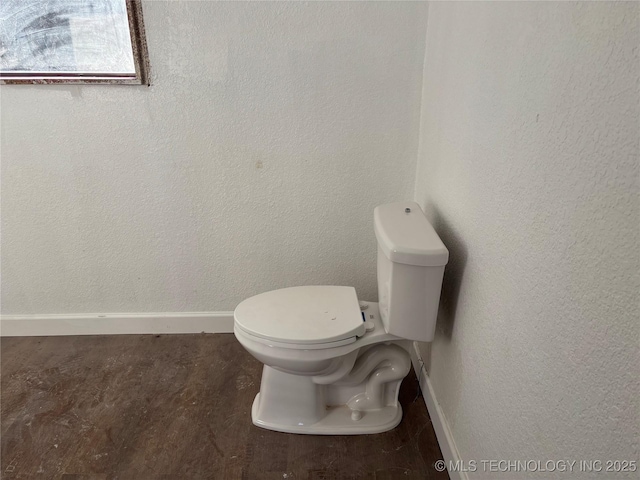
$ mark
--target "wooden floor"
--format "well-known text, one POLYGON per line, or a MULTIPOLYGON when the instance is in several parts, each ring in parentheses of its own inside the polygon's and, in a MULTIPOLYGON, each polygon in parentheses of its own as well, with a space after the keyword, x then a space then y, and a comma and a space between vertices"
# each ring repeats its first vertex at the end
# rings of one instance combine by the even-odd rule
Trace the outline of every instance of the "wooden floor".
POLYGON ((363 436, 313 436, 278 433, 254 427, 250 418, 251 403, 259 389, 261 365, 246 353, 231 334, 202 335, 161 335, 3 338, 1 344, 1 478, 86 479, 288 479, 408 479, 449 478, 434 469, 433 463, 442 457, 422 398, 418 396, 417 382, 413 371, 403 382, 400 396, 405 415, 399 427, 387 433, 363 436))

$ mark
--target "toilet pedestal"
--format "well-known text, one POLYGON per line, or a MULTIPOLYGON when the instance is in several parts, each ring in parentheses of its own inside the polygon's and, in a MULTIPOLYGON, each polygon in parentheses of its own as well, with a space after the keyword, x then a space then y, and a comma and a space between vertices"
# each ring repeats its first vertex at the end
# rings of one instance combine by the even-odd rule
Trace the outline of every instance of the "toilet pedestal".
POLYGON ((265 365, 263 369, 260 392, 254 401, 252 411, 253 423, 259 426, 278 425, 297 427, 310 426, 320 421, 326 414, 324 387, 313 383, 311 376, 305 376, 288 374, 265 365))
POLYGON ((265 365, 263 372, 260 392, 255 397, 252 408, 252 421, 257 426, 272 430, 291 433, 333 435, 349 435, 378 433, 390 430, 399 424, 402 418, 402 409, 399 403, 372 410, 358 412, 356 416, 347 405, 333 406, 326 406, 326 386, 313 383, 312 377, 288 374, 265 365))

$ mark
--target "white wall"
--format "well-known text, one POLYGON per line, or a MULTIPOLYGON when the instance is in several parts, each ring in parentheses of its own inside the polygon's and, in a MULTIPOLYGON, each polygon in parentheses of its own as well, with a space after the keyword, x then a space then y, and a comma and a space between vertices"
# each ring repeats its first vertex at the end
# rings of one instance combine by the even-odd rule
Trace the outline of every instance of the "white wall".
MULTIPOLYGON (((639 390, 639 197, 639 3, 466 2, 429 4, 420 151, 415 197, 423 205, 452 254, 446 273, 437 335, 431 349, 430 377, 437 397, 447 417, 463 460, 638 460, 639 390)), ((574 474, 575 478, 637 478, 631 475, 574 474)), ((566 473, 530 473, 531 478, 567 478, 566 473)), ((485 478, 520 478, 527 474, 500 474, 486 473, 485 478)))
POLYGON ((152 1, 143 3, 153 77, 153 87, 65 86, 5 86, 1 87, 2 153, 2 311, 6 314, 108 312, 207 311, 231 310, 242 299, 262 291, 297 284, 344 284, 356 286, 362 298, 376 299, 375 242, 372 227, 372 209, 379 203, 412 198, 417 153, 426 15, 426 3, 349 3, 152 1))

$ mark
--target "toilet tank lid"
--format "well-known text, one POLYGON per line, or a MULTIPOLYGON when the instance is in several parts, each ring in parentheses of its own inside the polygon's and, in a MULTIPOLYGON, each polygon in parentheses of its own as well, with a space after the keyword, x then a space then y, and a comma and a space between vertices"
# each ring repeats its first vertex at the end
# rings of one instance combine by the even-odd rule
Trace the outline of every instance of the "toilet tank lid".
POLYGON ((377 206, 374 211, 374 225, 376 237, 380 247, 387 257, 393 262, 419 266, 445 266, 448 261, 448 251, 417 203, 413 202, 399 202, 377 206))
POLYGON ((366 332, 355 289, 347 286, 297 286, 266 292, 246 299, 237 306, 234 312, 235 325, 248 334, 281 343, 290 343, 298 345, 323 344, 361 336, 366 332))

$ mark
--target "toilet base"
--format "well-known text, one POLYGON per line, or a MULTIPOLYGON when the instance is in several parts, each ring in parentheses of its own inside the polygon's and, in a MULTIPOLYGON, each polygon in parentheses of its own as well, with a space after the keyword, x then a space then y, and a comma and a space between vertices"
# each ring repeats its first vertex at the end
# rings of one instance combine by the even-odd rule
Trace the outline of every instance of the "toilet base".
POLYGON ((375 410, 363 411, 360 419, 356 421, 351 418, 352 410, 346 406, 327 407, 326 415, 317 422, 309 425, 295 425, 275 423, 261 419, 259 415, 260 392, 255 397, 252 407, 252 422, 258 427, 281 432, 301 434, 326 435, 353 435, 381 433, 392 429, 398 425, 402 418, 402 409, 400 405, 388 406, 375 410))

